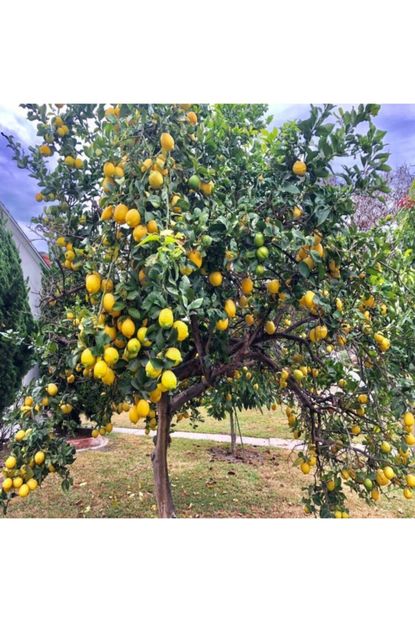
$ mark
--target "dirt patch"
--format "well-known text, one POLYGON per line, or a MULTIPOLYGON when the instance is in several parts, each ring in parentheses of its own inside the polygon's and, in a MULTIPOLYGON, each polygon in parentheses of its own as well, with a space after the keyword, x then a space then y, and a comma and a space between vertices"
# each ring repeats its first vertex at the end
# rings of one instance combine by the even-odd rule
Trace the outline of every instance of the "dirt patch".
POLYGON ((237 448, 236 455, 232 455, 228 447, 215 447, 217 446, 209 448, 208 453, 210 456, 209 462, 218 461, 233 463, 256 464, 264 464, 264 453, 255 449, 244 447, 242 450, 241 446, 237 448))

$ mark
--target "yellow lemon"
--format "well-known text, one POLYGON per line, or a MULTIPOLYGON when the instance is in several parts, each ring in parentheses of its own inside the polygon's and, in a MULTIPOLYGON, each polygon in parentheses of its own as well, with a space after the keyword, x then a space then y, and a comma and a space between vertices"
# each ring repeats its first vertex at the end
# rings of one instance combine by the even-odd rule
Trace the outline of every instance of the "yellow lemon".
POLYGON ((111 312, 114 306, 116 301, 114 295, 111 293, 105 293, 103 297, 103 307, 106 312, 111 312))
POLYGON ((14 439, 18 442, 24 439, 25 437, 25 431, 23 430, 19 430, 15 435, 14 439))
POLYGON ((150 187, 153 189, 158 189, 162 187, 163 185, 163 178, 162 174, 158 171, 157 170, 151 172, 148 179, 150 187))
POLYGON ((94 294, 96 293, 100 290, 101 286, 101 278, 98 274, 94 273, 86 276, 85 283, 86 288, 89 294, 94 294))
POLYGON ((119 355, 118 350, 113 347, 110 346, 105 349, 104 354, 104 360, 107 364, 111 366, 116 364, 117 363, 119 359, 119 355))
POLYGON ((383 352, 385 352, 390 349, 390 340, 386 338, 383 338, 381 342, 378 345, 379 349, 383 352))
POLYGON ((138 210, 134 208, 128 210, 125 216, 125 221, 128 226, 132 228, 134 228, 141 223, 141 216, 138 210))
POLYGON ((147 158, 143 163, 141 167, 141 172, 145 172, 151 168, 153 163, 152 160, 153 159, 147 158))
POLYGON ((248 326, 252 326, 254 324, 255 320, 254 316, 251 314, 247 314, 245 317, 245 321, 248 326))
POLYGON ((141 224, 136 226, 133 230, 133 237, 136 242, 140 242, 148 233, 147 227, 144 225, 142 225, 141 224))
POLYGON ((72 158, 74 157, 67 155, 64 159, 64 163, 70 168, 76 167, 75 166, 75 158, 72 158))
POLYGON ((233 300, 229 299, 225 301, 224 309, 229 318, 234 318, 236 315, 236 306, 233 300))
POLYGON ((14 469, 16 466, 17 462, 15 457, 13 456, 9 456, 6 460, 4 464, 7 469, 14 469))
POLYGON ((93 373, 94 373, 94 377, 99 378, 103 378, 105 374, 107 371, 108 367, 105 361, 101 360, 95 363, 93 373))
POLYGON ((149 414, 150 408, 149 404, 146 400, 142 399, 140 399, 135 405, 135 409, 140 419, 145 417, 149 414))
POLYGON ((176 388, 177 386, 177 380, 176 375, 170 370, 168 370, 163 372, 161 379, 161 383, 166 390, 172 390, 176 388))
POLYGON ((343 303, 340 298, 336 298, 336 309, 340 312, 344 311, 343 310, 343 303))
POLYGON ((102 382, 107 385, 112 385, 115 380, 115 374, 113 370, 109 367, 108 367, 106 372, 102 378, 102 382))
POLYGON ((227 330, 229 323, 229 319, 227 318, 225 319, 221 319, 216 322, 216 329, 222 331, 223 331, 227 330))
POLYGON ((187 256, 189 260, 190 261, 199 268, 202 266, 203 260, 202 256, 198 250, 193 250, 189 252, 187 256))
POLYGON ((84 366, 89 367, 95 364, 96 360, 96 357, 94 356, 89 348, 87 348, 82 352, 81 357, 81 362, 84 366))
POLYGON ((45 454, 43 451, 39 451, 35 453, 34 460, 36 465, 40 465, 44 463, 45 459, 45 454))
POLYGON ((273 279, 267 283, 267 289, 269 294, 274 295, 278 293, 281 285, 279 280, 275 279, 273 279))
POLYGON ((150 399, 153 403, 156 403, 160 401, 162 394, 161 390, 159 388, 155 388, 149 395, 150 399))
POLYGON ((103 170, 104 176, 109 177, 114 177, 115 173, 115 165, 111 162, 106 162, 103 167, 103 170))
POLYGON ((132 406, 129 411, 129 418, 131 422, 135 424, 138 422, 139 418, 139 416, 136 410, 135 406, 132 406))
POLYGON ((7 493, 10 491, 13 486, 13 481, 9 476, 7 479, 6 477, 2 483, 2 488, 5 493, 7 493))
POLYGON ((390 453, 391 451, 391 446, 387 441, 383 441, 380 448, 382 453, 390 453))
POLYGON ((131 340, 130 338, 127 344, 127 349, 130 354, 134 354, 135 355, 139 352, 141 348, 141 344, 140 340, 136 338, 132 338, 131 340))
POLYGON ((276 332, 276 328, 274 322, 269 320, 265 323, 264 329, 267 334, 270 335, 274 334, 276 332))
POLYGON ((174 318, 172 310, 168 308, 165 308, 160 311, 158 319, 159 325, 163 328, 169 328, 173 326, 174 320, 174 318))
POLYGON ((18 493, 20 497, 26 497, 29 495, 30 491, 29 486, 26 484, 20 485, 18 493))
POLYGON ((153 233, 158 233, 158 226, 156 221, 154 220, 150 220, 147 224, 147 229, 150 234, 153 233))
POLYGON ((145 370, 148 377, 153 378, 157 378, 159 377, 161 373, 161 369, 155 368, 151 362, 152 361, 148 361, 145 367, 145 370))
POLYGON ((405 427, 406 426, 413 426, 415 422, 415 420, 414 416, 412 412, 405 412, 403 418, 405 427))
POLYGON ((46 144, 39 146, 39 150, 40 154, 46 157, 51 156, 52 152, 51 148, 46 144))
POLYGON ((313 306, 314 302, 313 302, 315 295, 315 293, 314 292, 309 290, 309 291, 306 292, 302 298, 302 301, 304 305, 305 306, 309 309, 311 309, 313 306))
POLYGON ((174 149, 174 145, 175 145, 173 137, 168 133, 162 133, 160 139, 160 144, 163 150, 167 151, 171 151, 174 149))
POLYGON ((115 208, 113 214, 113 220, 119 224, 124 224, 126 221, 126 216, 128 212, 128 208, 125 204, 119 203, 115 208))
POLYGON ((117 331, 115 327, 106 325, 105 327, 104 325, 104 331, 113 341, 116 337, 117 331))
POLYGON ((192 111, 189 111, 186 115, 188 122, 192 125, 196 125, 198 120, 196 113, 192 111))
POLYGON ((301 176, 304 176, 307 171, 307 167, 305 163, 301 160, 298 160, 293 164, 292 171, 295 175, 301 176))
POLYGON ((246 277, 242 279, 241 283, 241 287, 243 294, 248 295, 253 291, 254 284, 251 278, 250 277, 246 277))
POLYGON ((147 338, 146 337, 147 331, 147 327, 143 326, 139 328, 137 332, 137 336, 139 340, 143 346, 148 347, 150 346, 152 342, 147 338))
POLYGON ((136 330, 135 324, 131 318, 126 318, 122 323, 121 327, 121 331, 124 336, 128 338, 132 337, 136 330))
POLYGON ((182 357, 181 353, 177 348, 173 347, 169 347, 166 352, 165 355, 166 358, 174 362, 175 364, 176 365, 182 362, 182 357))
POLYGON ((183 341, 188 338, 189 333, 187 324, 180 320, 178 320, 173 323, 173 328, 176 330, 177 334, 177 339, 179 342, 183 341))
POLYGON ((51 383, 47 385, 46 390, 49 395, 53 397, 54 396, 58 393, 58 388, 56 384, 52 383, 51 383))
POLYGON ((217 271, 210 273, 209 277, 209 281, 211 285, 215 287, 219 287, 222 283, 223 281, 223 277, 221 273, 217 271))
POLYGON ((214 184, 213 181, 208 181, 210 182, 201 182, 200 189, 202 193, 206 196, 210 196, 213 192, 214 188, 214 184))

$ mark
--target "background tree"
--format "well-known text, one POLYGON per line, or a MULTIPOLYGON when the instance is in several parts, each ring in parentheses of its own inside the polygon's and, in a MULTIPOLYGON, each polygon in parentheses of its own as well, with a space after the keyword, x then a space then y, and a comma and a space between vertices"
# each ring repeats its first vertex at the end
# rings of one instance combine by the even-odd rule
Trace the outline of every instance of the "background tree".
MULTIPOLYGON (((56 237, 54 247, 63 267, 62 280, 78 270, 85 280, 85 290, 75 299, 78 334, 76 347, 63 348, 69 372, 101 393, 102 401, 94 415, 97 430, 106 429, 116 408, 128 406, 132 423, 144 418, 147 429, 157 429, 152 461, 159 516, 175 516, 167 465, 171 424, 187 410, 196 419, 201 405, 216 417, 237 408, 285 403, 290 428, 305 444, 296 461, 305 475, 314 474, 305 499, 305 510, 325 516, 346 516, 346 493, 351 489, 371 503, 379 499, 380 491, 400 487, 408 498, 415 483, 412 466, 414 380, 413 376, 413 269, 406 247, 412 212, 392 229, 382 223, 366 232, 351 224, 355 196, 385 192, 386 155, 383 150, 383 135, 372 122, 380 107, 372 104, 345 112, 332 106, 311 107, 309 119, 267 132, 266 106, 254 105, 189 106, 185 105, 122 105, 104 110, 104 106, 30 107, 31 119, 36 120, 43 143, 27 155, 10 139, 18 164, 31 168, 41 184, 42 194, 67 204, 66 193, 74 196, 67 218, 74 223, 63 241, 56 237), (330 184, 338 158, 352 158, 365 164, 342 168, 341 183, 330 184), (58 163, 52 171, 36 171, 53 151, 58 163)), ((20 426, 6 466, 1 498, 5 506, 15 494, 30 494, 29 484, 13 485, 15 470, 31 468, 31 479, 41 483, 51 468, 59 470, 68 486, 68 466, 74 454, 55 434, 56 427, 65 425, 66 410, 77 398, 71 383, 61 386, 53 377, 43 378, 31 392, 34 406, 14 411, 14 422, 20 426)))
POLYGON ((378 193, 373 196, 367 196, 360 194, 355 197, 355 204, 356 208, 353 216, 353 220, 360 229, 367 229, 379 223, 380 220, 388 216, 393 218, 403 205, 408 195, 410 187, 415 177, 415 174, 411 171, 411 167, 405 164, 394 170, 384 173, 384 180, 390 192, 386 193, 378 193))
POLYGON ((10 233, 6 228, 3 220, 0 216, 0 430, 2 426, 2 417, 4 413, 4 409, 12 403, 25 373, 31 368, 31 355, 30 338, 34 328, 34 321, 30 311, 27 290, 21 268, 21 261, 15 244, 10 233))

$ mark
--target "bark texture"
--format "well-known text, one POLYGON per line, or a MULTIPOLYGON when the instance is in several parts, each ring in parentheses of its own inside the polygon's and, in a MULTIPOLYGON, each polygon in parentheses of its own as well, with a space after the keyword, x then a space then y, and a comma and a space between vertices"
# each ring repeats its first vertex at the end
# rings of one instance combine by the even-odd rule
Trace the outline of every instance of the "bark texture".
POLYGON ((158 426, 155 447, 152 455, 153 471, 155 489, 155 493, 159 516, 161 518, 175 518, 176 516, 172 495, 168 471, 167 454, 170 441, 170 427, 171 419, 169 397, 164 393, 158 405, 158 426))

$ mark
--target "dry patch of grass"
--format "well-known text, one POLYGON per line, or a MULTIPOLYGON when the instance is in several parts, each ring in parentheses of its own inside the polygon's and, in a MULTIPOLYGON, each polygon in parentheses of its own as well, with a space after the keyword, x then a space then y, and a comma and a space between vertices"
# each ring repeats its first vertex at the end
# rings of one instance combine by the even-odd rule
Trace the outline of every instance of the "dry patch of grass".
MULTIPOLYGON (((238 415, 238 418, 241 430, 243 436, 250 436, 258 438, 292 438, 287 422, 286 416, 278 406, 276 411, 264 409, 262 413, 256 409, 249 409, 241 411, 238 415)), ((205 409, 200 409, 204 421, 199 423, 195 428, 188 418, 182 420, 174 426, 174 430, 180 431, 191 432, 226 434, 230 434, 230 423, 228 418, 219 421, 207 415, 205 409)), ((142 421, 135 425, 129 421, 128 413, 124 413, 114 416, 112 420, 114 425, 120 427, 144 427, 142 421)))
MULTIPOLYGON (((294 455, 274 448, 245 448, 245 459, 231 460, 226 452, 226 446, 212 443, 174 439, 169 454, 172 485, 178 516, 183 517, 259 517, 263 518, 304 517, 301 500, 302 494, 301 488, 311 476, 303 476, 299 470, 291 466, 294 455)), ((74 485, 68 493, 61 491, 59 477, 51 475, 39 490, 26 499, 16 499, 11 504, 8 516, 12 518, 27 517, 71 518, 92 517, 96 518, 139 517, 147 518, 156 516, 150 456, 153 447, 151 438, 112 434, 106 449, 80 453, 72 469, 74 485)), ((390 517, 415 516, 415 500, 407 501, 400 495, 390 500, 382 499, 377 508, 366 506, 362 500, 352 499, 350 508, 352 517, 390 517)))

